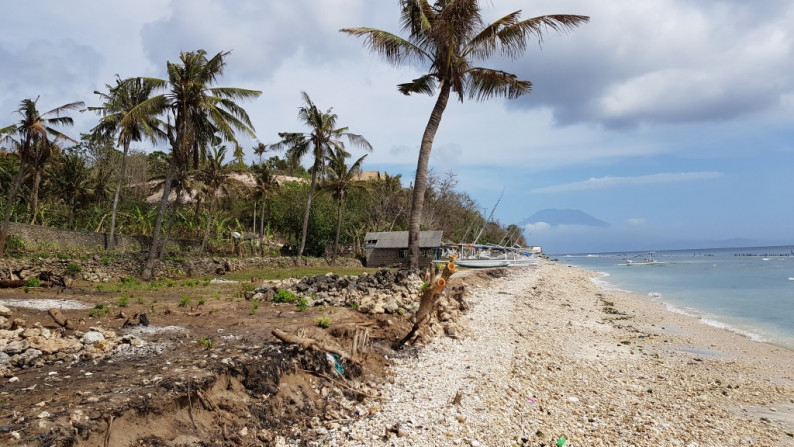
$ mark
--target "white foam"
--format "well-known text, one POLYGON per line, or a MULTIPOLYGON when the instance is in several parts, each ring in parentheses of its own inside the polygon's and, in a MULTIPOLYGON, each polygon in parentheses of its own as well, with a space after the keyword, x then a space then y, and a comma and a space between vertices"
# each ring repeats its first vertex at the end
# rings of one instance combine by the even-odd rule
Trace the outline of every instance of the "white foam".
POLYGON ((53 308, 65 310, 76 310, 89 309, 94 307, 75 300, 49 299, 0 299, 0 304, 8 307, 12 307, 43 310, 47 310, 53 308))

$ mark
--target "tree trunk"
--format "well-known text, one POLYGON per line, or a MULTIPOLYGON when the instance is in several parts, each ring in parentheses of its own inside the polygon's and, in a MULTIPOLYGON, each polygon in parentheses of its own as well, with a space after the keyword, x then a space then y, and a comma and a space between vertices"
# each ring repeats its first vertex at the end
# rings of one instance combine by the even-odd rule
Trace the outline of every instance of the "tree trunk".
POLYGON ((257 224, 256 220, 257 216, 257 202, 258 201, 254 200, 254 206, 253 219, 253 223, 252 230, 255 235, 257 232, 257 224))
POLYGON ((205 228, 199 253, 199 257, 203 257, 203 256, 210 232, 212 223, 214 222, 214 217, 213 219, 214 213, 213 208, 211 203, 209 212, 207 218, 207 224, 205 228))
POLYGON ((265 210, 267 198, 263 198, 263 203, 261 208, 260 223, 261 229, 260 234, 265 237, 265 210))
POLYGON ((343 197, 344 196, 340 195, 338 206, 337 219, 337 223, 335 235, 334 247, 332 257, 332 263, 335 263, 338 255, 339 240, 340 236, 341 228, 342 217, 343 197))
POLYGON ((171 189, 171 183, 174 177, 176 168, 173 157, 167 174, 162 197, 160 203, 154 229, 152 235, 152 239, 147 260, 142 273, 142 277, 145 281, 151 279, 153 267, 157 257, 157 251, 160 240, 160 234, 164 215, 166 210, 171 189))
POLYGON ((35 224, 36 218, 37 217, 38 203, 39 188, 41 180, 41 172, 37 167, 34 173, 33 186, 31 194, 32 200, 31 199, 32 209, 32 218, 30 222, 31 225, 35 224))
POLYGON ((2 228, 0 231, 0 259, 2 259, 4 255, 5 246, 7 238, 8 225, 15 200, 21 185, 24 174, 25 164, 21 163, 17 174, 15 177, 13 185, 9 192, 6 200, 2 228))
POLYGON ((111 217, 111 223, 110 232, 106 249, 110 251, 115 250, 115 228, 118 204, 119 200, 120 192, 122 188, 125 177, 126 169, 127 156, 130 144, 129 141, 125 141, 123 147, 123 154, 119 176, 113 202, 111 217))
POLYGON ((447 82, 442 81, 440 92, 423 135, 418 160, 414 183, 413 198, 409 230, 409 260, 411 268, 419 268, 419 238, 424 200, 426 188, 429 159, 435 135, 439 126, 450 95, 450 87, 447 82))
POLYGON ((317 173, 319 169, 315 161, 315 166, 312 170, 312 174, 306 209, 304 217, 302 229, 301 240, 297 257, 296 262, 300 261, 304 251, 307 235, 310 212, 312 199, 314 190, 316 185, 317 173))
POLYGON ((69 229, 73 230, 74 214, 76 195, 77 194, 72 194, 69 201, 68 229, 69 227, 69 229))

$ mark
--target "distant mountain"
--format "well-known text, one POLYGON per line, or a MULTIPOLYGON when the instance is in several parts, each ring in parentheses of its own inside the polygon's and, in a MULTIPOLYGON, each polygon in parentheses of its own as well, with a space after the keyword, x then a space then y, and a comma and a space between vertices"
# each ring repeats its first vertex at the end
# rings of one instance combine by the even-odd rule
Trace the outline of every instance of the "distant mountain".
POLYGON ((520 224, 521 226, 543 222, 552 226, 565 225, 580 225, 593 227, 606 228, 611 226, 609 223, 596 218, 580 210, 568 209, 545 209, 535 213, 531 216, 523 220, 520 224))

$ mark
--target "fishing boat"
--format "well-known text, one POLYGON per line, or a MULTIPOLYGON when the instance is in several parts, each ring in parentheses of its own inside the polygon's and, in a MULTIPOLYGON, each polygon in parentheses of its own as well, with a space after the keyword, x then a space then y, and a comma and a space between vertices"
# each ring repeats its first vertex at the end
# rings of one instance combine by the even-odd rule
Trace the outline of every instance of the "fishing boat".
POLYGON ((656 265, 660 265, 665 263, 664 261, 660 261, 654 258, 654 252, 649 252, 645 254, 639 254, 625 259, 625 264, 620 265, 633 266, 656 265))

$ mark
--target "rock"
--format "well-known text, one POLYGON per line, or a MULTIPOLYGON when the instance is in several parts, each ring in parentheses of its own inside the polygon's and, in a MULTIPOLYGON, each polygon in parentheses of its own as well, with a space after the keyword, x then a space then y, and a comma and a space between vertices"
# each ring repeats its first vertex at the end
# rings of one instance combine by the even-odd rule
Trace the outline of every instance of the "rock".
POLYGON ((7 330, 11 328, 12 324, 10 320, 4 316, 0 316, 0 330, 7 330))
POLYGON ((82 343, 86 345, 93 345, 97 343, 101 342, 105 340, 105 336, 101 333, 97 331, 88 331, 82 338, 82 343))
POLYGON ((28 349, 31 346, 27 340, 14 340, 6 345, 3 351, 9 355, 13 355, 21 353, 28 349))
POLYGON ((20 366, 28 366, 33 364, 42 355, 42 351, 35 349, 26 349, 26 351, 20 355, 19 355, 16 363, 20 366))
POLYGON ((11 317, 11 311, 8 307, 1 305, 0 306, 0 317, 3 317, 7 318, 11 317))

